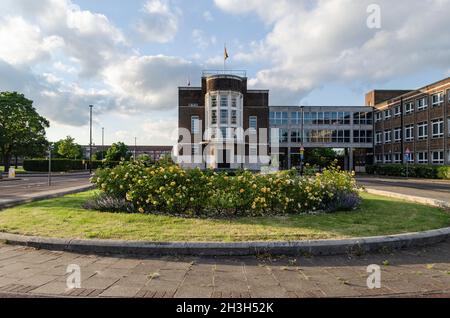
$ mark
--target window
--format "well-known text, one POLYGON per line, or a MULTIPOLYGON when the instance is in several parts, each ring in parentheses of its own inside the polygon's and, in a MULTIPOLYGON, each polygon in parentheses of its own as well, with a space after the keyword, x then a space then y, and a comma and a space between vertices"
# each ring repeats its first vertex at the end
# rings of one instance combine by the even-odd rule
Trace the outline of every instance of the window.
POLYGON ((409 125, 405 127, 405 140, 408 141, 413 141, 414 139, 414 125, 409 125))
POLYGON ((220 123, 223 125, 228 125, 228 110, 226 109, 221 109, 220 112, 220 123))
POLYGON ((331 123, 331 118, 332 116, 330 112, 325 112, 324 115, 324 125, 330 125, 331 123))
POLYGON ((392 155, 390 154, 385 154, 384 157, 384 163, 392 163, 392 155))
POLYGON ((193 144, 191 149, 192 153, 192 155, 196 156, 200 155, 200 145, 196 144, 193 144))
POLYGON ((256 132, 258 128, 257 120, 257 116, 249 116, 249 128, 254 132, 256 132))
POLYGON ((432 107, 434 107, 441 106, 444 102, 444 92, 440 92, 436 94, 433 94, 432 97, 432 107))
POLYGON ((399 105, 395 106, 394 111, 394 116, 397 117, 401 115, 401 107, 402 106, 399 105))
POLYGON ((279 130, 279 134, 280 140, 279 138, 280 143, 287 143, 289 142, 288 138, 289 140, 289 134, 287 129, 281 129, 279 130))
POLYGON ((236 110, 232 110, 231 113, 231 123, 232 125, 236 125, 237 123, 237 112, 236 110))
POLYGON ((382 144, 382 132, 378 132, 377 131, 375 140, 376 144, 380 145, 378 144, 382 144))
POLYGON ((212 96, 211 99, 211 107, 217 107, 217 96, 212 96))
POLYGON ((351 123, 351 113, 349 112, 344 112, 344 123, 342 124, 346 125, 350 125, 351 123))
POLYGON ((417 162, 420 164, 428 164, 428 153, 426 152, 418 152, 417 155, 417 162))
POLYGON ((211 113, 211 124, 213 125, 217 124, 217 110, 212 110, 211 113))
POLYGON ((412 153, 410 153, 409 156, 405 155, 405 159, 407 163, 413 164, 415 162, 414 159, 414 154, 412 153))
POLYGON ((297 129, 291 131, 291 142, 294 143, 301 143, 301 131, 297 129))
POLYGON ((405 114, 409 114, 414 112, 414 103, 412 102, 407 102, 405 105, 405 114))
POLYGON ((270 112, 270 124, 273 125, 287 125, 288 123, 288 113, 286 112, 270 112))
POLYGON ((220 105, 221 109, 222 107, 227 108, 228 106, 228 97, 226 96, 221 96, 220 99, 220 105))
POLYGON ((444 121, 441 119, 437 120, 432 121, 432 134, 433 138, 438 138, 443 137, 444 133, 444 121))
POLYGON ((418 124, 418 140, 423 140, 428 138, 428 124, 427 122, 423 122, 418 124))
POLYGON ((250 144, 249 147, 249 156, 254 157, 256 157, 258 154, 258 145, 256 144, 250 144))
POLYGON ((401 141, 402 137, 402 133, 401 135, 402 129, 400 128, 396 128, 394 131, 394 141, 397 142, 401 141))
POLYGON ((224 127, 221 127, 220 130, 220 136, 222 139, 226 139, 228 136, 228 128, 224 127))
POLYGON ((379 122, 382 121, 382 113, 380 112, 376 112, 375 115, 375 122, 379 122))
POLYGON ((381 155, 376 155, 375 158, 375 163, 383 163, 383 156, 381 155))
POLYGON ((191 119, 191 133, 194 134, 199 134, 200 132, 200 121, 199 116, 192 116, 191 119))
POLYGON ((386 120, 391 118, 391 111, 392 110, 388 109, 384 111, 384 119, 386 120))
POLYGON ((418 111, 426 109, 428 106, 428 99, 427 97, 423 97, 423 98, 417 100, 416 103, 417 109, 418 111))
POLYGON ((354 142, 357 143, 372 143, 373 141, 373 135, 372 131, 360 130, 362 131, 355 130, 354 133, 354 142))
POLYGON ((291 115, 291 124, 293 125, 297 125, 301 124, 301 113, 299 112, 292 112, 291 115))
POLYGON ((237 107, 237 98, 236 97, 232 97, 232 107, 235 108, 237 107))
POLYGON ((442 151, 435 151, 433 152, 432 153, 432 163, 435 164, 444 164, 444 152, 442 151))
POLYGON ((371 113, 366 113, 362 112, 360 113, 354 113, 353 118, 354 116, 354 125, 372 125, 373 122, 371 113))
POLYGON ((392 131, 390 130, 386 130, 384 133, 384 143, 390 143, 392 140, 392 131))
POLYGON ((450 89, 448 90, 447 91, 447 99, 449 103, 450 101, 450 89))
POLYGON ((397 153, 395 154, 394 155, 394 163, 402 163, 402 161, 401 154, 397 153))
POLYGON ((448 117, 447 120, 447 127, 448 135, 450 138, 450 117, 448 117))

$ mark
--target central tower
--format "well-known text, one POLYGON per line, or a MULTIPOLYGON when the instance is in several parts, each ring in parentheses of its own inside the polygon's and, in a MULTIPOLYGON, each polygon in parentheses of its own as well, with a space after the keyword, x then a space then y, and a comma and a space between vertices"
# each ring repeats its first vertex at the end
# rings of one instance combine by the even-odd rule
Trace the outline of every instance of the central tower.
POLYGON ((250 141, 249 134, 258 139, 260 129, 269 129, 269 92, 265 90, 247 90, 246 71, 203 71, 200 87, 179 87, 179 128, 189 129, 192 134, 197 133, 197 137, 191 136, 190 145, 184 137, 180 145, 182 149, 182 157, 187 158, 186 150, 192 149, 191 154, 192 158, 201 156, 202 162, 196 161, 190 164, 181 163, 184 166, 217 169, 243 169, 258 170, 262 167, 260 163, 249 160, 249 156, 258 157, 259 153, 268 154, 268 143, 254 143, 250 141), (201 132, 201 138, 198 137, 201 132))

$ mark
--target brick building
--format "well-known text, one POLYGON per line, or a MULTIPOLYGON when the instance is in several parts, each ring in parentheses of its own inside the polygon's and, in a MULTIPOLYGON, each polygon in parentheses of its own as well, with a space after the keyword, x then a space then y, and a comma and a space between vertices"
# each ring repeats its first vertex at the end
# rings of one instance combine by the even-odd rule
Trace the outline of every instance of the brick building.
POLYGON ((205 71, 202 76, 201 87, 179 87, 179 128, 185 130, 186 136, 181 137, 179 141, 179 149, 177 155, 182 159, 184 167, 194 167, 220 169, 235 169, 244 168, 258 171, 262 166, 262 162, 250 160, 251 156, 255 157, 259 155, 268 154, 268 141, 261 141, 264 137, 261 132, 269 129, 269 92, 265 90, 247 90, 247 79, 244 71, 205 71), (243 139, 237 138, 235 132, 238 128, 246 132, 243 139), (253 143, 250 135, 259 142, 253 143))
POLYGON ((374 159, 376 163, 403 163, 432 164, 439 165, 450 164, 450 77, 416 90, 399 91, 389 90, 375 90, 366 94, 366 104, 375 108, 374 113, 374 130, 375 134, 374 143, 374 159), (411 155, 407 155, 409 151, 411 155))

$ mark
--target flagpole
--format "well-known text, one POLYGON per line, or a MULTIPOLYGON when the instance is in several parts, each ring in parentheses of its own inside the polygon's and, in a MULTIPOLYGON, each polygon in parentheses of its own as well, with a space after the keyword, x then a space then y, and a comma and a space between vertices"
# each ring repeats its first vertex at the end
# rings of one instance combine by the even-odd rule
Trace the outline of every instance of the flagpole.
POLYGON ((226 42, 224 45, 224 65, 223 70, 225 74, 226 64, 226 42))

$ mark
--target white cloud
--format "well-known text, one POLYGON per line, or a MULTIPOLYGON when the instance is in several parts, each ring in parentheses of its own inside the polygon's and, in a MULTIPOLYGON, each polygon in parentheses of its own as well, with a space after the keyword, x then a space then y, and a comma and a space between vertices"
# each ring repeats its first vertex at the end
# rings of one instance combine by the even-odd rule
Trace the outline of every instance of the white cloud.
POLYGON ((144 109, 149 110, 167 110, 176 108, 177 104, 177 87, 184 85, 191 72, 200 73, 199 67, 190 63, 190 62, 180 58, 159 55, 157 56, 133 56, 122 60, 108 67, 104 73, 105 81, 111 88, 118 97, 121 105, 128 111, 136 111, 144 109))
POLYGON ((285 0, 276 1, 264 0, 214 0, 218 7, 233 14, 257 14, 272 29, 259 46, 247 52, 242 52, 236 57, 243 61, 259 60, 263 59, 267 66, 258 72, 256 76, 250 83, 260 87, 266 87, 280 94, 272 94, 272 102, 286 102, 286 98, 298 99, 327 82, 363 83, 373 85, 396 76, 402 76, 415 73, 425 69, 438 68, 447 69, 450 58, 450 33, 441 31, 450 29, 450 21, 447 16, 450 11, 450 0, 408 0, 396 1, 380 0, 376 2, 381 6, 382 22, 381 29, 369 29, 366 23, 368 15, 366 7, 374 1, 330 0, 313 1, 285 0))
POLYGON ((178 8, 172 8, 171 3, 167 0, 148 0, 145 4, 143 9, 144 15, 143 17, 139 19, 135 26, 136 31, 140 34, 143 39, 150 42, 166 43, 172 41, 177 34, 179 21, 180 11, 178 8))
POLYGON ((214 21, 214 18, 211 12, 207 10, 203 12, 203 17, 205 21, 210 22, 214 21))
POLYGON ((207 36, 204 31, 198 29, 194 29, 192 32, 192 37, 195 44, 201 49, 205 49, 212 45, 216 44, 217 40, 215 36, 207 36))
POLYGON ((0 19, 0 58, 9 63, 14 65, 21 64, 27 64, 36 62, 49 56, 51 51, 63 45, 63 40, 57 36, 51 36, 45 37, 41 32, 40 28, 25 21, 22 17, 18 16, 14 17, 8 16, 0 19))
POLYGON ((156 142, 161 145, 175 145, 177 141, 178 137, 178 121, 176 117, 172 117, 174 118, 170 118, 153 122, 149 122, 142 125, 142 129, 144 133, 141 137, 141 139, 148 144, 155 144, 156 142))

